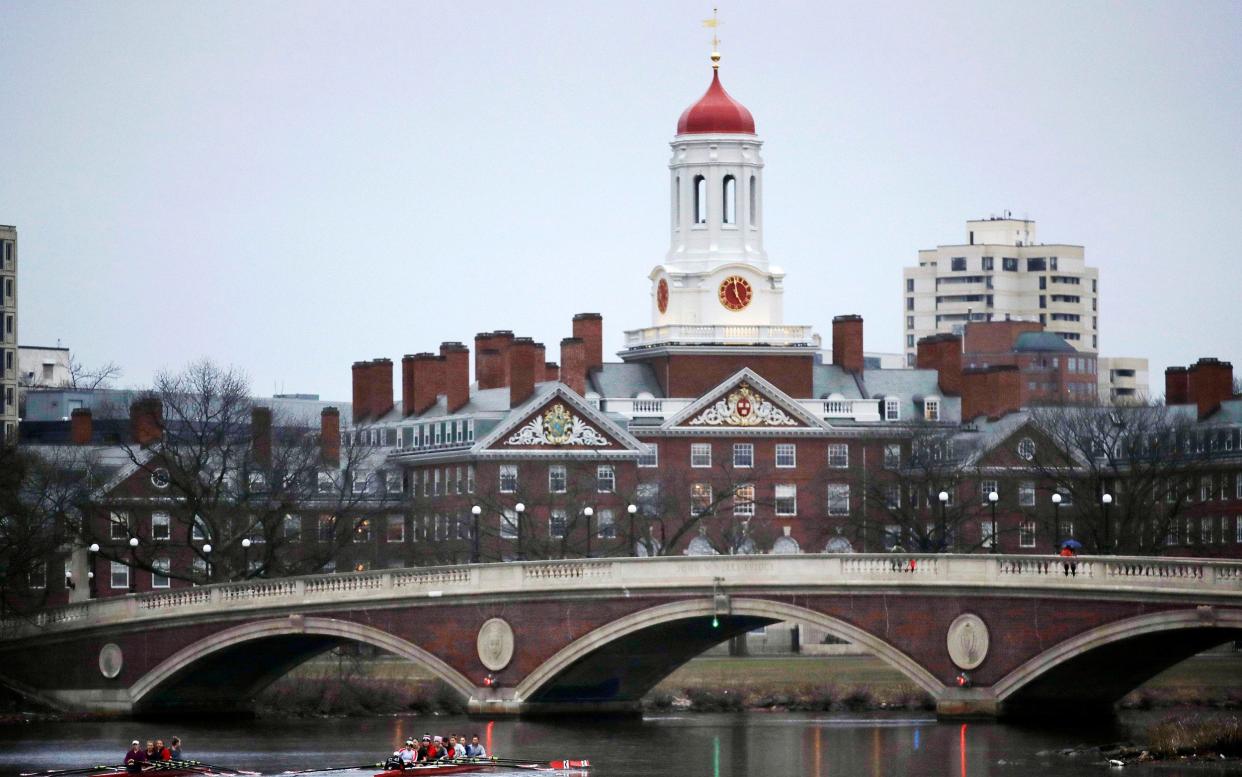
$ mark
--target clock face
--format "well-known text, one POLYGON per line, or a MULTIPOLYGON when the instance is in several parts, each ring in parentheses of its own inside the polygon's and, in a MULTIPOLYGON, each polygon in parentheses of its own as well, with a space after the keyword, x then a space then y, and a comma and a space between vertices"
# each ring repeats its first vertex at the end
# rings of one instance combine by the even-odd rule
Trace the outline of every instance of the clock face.
POLYGON ((721 303, 726 309, 733 311, 739 311, 748 306, 752 298, 753 292, 751 285, 744 277, 734 275, 726 278, 722 281, 718 291, 718 296, 721 303))
POLYGON ((658 281, 656 295, 658 310, 662 314, 667 312, 669 297, 669 289, 666 279, 662 278, 658 281))

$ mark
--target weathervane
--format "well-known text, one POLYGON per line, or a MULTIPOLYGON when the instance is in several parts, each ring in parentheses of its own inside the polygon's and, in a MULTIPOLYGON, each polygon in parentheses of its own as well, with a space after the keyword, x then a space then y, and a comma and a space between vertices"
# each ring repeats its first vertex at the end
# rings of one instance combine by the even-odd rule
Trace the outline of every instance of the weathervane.
POLYGON ((713 28, 711 60, 714 69, 718 69, 720 60, 720 54, 718 50, 719 40, 715 31, 720 25, 717 15, 717 8, 713 6, 713 17, 702 21, 703 27, 709 28, 713 28))

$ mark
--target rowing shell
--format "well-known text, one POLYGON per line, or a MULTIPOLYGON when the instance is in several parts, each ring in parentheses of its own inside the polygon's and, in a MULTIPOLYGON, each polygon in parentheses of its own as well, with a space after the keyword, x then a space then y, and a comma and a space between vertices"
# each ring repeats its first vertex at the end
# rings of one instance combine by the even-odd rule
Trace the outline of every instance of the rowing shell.
POLYGON ((455 764, 416 766, 409 767, 402 769, 387 770, 376 774, 374 777, 411 777, 415 775, 419 777, 427 777, 435 775, 446 775, 473 772, 490 768, 490 764, 481 762, 476 764, 455 764))

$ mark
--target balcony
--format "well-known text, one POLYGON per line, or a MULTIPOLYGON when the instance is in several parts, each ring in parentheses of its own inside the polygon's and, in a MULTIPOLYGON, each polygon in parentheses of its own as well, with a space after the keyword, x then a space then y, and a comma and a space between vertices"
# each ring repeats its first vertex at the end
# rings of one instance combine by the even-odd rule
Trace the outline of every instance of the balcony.
POLYGON ((772 346, 820 348, 821 339, 809 326, 735 325, 669 325, 625 331, 625 344, 627 349, 638 349, 666 345, 718 345, 741 346, 772 346))

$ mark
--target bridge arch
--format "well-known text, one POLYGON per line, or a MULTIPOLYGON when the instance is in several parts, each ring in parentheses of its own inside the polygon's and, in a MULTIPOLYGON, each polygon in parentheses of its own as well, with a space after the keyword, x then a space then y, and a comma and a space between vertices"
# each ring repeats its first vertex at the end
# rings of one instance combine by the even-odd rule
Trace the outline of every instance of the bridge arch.
POLYGON ((143 713, 188 711, 220 713, 243 706, 260 690, 305 660, 347 642, 363 643, 421 664, 464 697, 469 698, 476 688, 465 676, 423 648, 379 629, 350 621, 318 617, 291 616, 244 624, 223 630, 179 650, 146 673, 129 689, 134 712, 143 713), (212 671, 214 667, 224 668, 223 672, 212 671), (244 658, 251 661, 239 663, 244 658))
MULTIPOLYGON (((762 625, 786 621, 800 622, 819 627, 835 636, 864 647, 891 665, 933 696, 939 696, 945 687, 933 674, 908 655, 887 642, 853 625, 805 607, 766 599, 732 598, 728 614, 719 616, 720 627, 711 632, 703 642, 689 639, 663 641, 659 655, 639 668, 639 679, 627 687, 595 687, 594 691, 613 697, 607 700, 619 705, 632 704, 676 668, 708 647, 762 625)), ((710 598, 659 605, 633 613, 589 632, 563 648, 545 661, 515 687, 514 696, 530 710, 569 701, 556 691, 558 684, 605 673, 612 667, 604 665, 619 658, 618 645, 638 644, 645 634, 698 619, 705 621, 717 614, 710 598)))
POLYGON ((1093 712, 1102 707, 1109 707, 1127 693, 1162 671, 1205 650, 1231 640, 1242 639, 1242 611, 1202 606, 1194 610, 1177 610, 1145 614, 1093 628, 1046 650, 1023 663, 993 685, 992 690, 1006 715, 1044 714, 1066 710, 1078 713, 1093 712))

